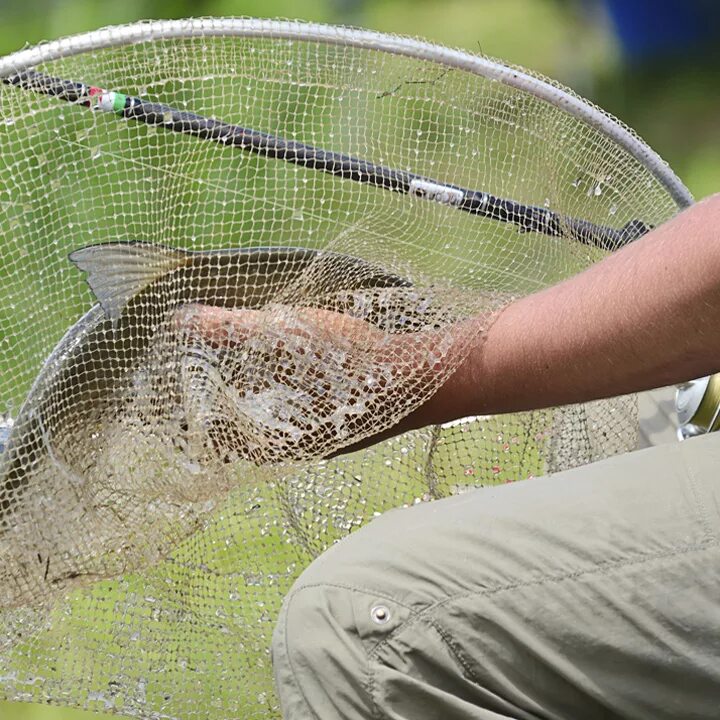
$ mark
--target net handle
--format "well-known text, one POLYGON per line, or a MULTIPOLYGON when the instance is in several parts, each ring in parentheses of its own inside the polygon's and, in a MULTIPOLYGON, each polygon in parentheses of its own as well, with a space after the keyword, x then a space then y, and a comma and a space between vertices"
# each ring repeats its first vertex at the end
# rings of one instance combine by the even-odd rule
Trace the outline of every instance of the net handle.
POLYGON ((57 78, 30 69, 3 78, 4 83, 57 98, 64 101, 89 108, 111 112, 119 116, 246 151, 264 157, 280 160, 372 186, 437 202, 477 216, 515 225, 522 232, 535 232, 554 237, 568 237, 587 245, 611 251, 640 237, 652 228, 637 218, 618 229, 559 214, 548 209, 522 203, 483 192, 445 183, 410 172, 391 168, 349 155, 319 148, 311 145, 174 108, 168 105, 154 102, 78 82, 57 78))

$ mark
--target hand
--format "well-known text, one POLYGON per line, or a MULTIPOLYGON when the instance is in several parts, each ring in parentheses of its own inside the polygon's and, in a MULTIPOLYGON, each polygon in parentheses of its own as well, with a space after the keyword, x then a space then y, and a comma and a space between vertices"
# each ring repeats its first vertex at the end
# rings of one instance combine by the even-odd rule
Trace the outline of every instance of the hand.
POLYGON ((216 449, 259 463, 328 456, 355 450, 407 430, 460 416, 452 409, 452 387, 445 389, 445 383, 460 363, 471 339, 477 339, 481 325, 480 317, 438 329, 406 333, 388 333, 352 316, 327 310, 276 305, 260 310, 236 310, 194 304, 176 312, 175 325, 192 341, 204 379, 200 386, 211 389, 211 417, 204 420, 216 449))

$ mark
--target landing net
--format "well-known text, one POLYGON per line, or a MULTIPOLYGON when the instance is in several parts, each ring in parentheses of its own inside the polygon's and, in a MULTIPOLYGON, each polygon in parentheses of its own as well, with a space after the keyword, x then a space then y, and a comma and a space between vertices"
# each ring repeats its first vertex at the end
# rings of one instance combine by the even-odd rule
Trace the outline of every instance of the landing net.
POLYGON ((0 274, 0 408, 3 430, 0 464, 0 698, 60 704, 140 718, 277 718, 268 646, 280 604, 296 576, 324 549, 386 510, 562 470, 636 447, 637 411, 632 397, 505 416, 482 416, 406 433, 364 450, 334 456, 350 445, 392 427, 439 388, 507 302, 570 276, 671 217, 692 199, 656 155, 625 127, 555 83, 495 61, 393 36, 297 23, 243 20, 194 20, 113 28, 25 50, 0 61, 0 274), (206 307, 220 309, 210 331, 197 320, 206 307), (258 311, 239 325, 231 319, 237 307, 258 311))

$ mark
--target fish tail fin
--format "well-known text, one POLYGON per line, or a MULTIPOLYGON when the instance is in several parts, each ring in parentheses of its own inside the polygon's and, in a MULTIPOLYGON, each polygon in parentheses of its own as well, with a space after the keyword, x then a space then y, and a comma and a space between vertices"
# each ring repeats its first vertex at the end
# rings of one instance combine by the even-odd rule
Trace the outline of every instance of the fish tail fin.
POLYGON ((107 243, 87 246, 71 253, 68 258, 81 270, 87 273, 87 282, 108 317, 117 321, 128 302, 149 285, 164 275, 177 269, 186 263, 190 252, 161 245, 137 241, 107 243))

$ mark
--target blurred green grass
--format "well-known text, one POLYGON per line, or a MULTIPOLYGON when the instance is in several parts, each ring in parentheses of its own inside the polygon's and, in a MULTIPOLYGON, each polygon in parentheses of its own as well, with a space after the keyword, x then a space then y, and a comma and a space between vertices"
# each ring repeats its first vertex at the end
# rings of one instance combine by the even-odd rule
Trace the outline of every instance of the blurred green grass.
MULTIPOLYGON (((310 20, 355 22, 377 29, 420 35, 440 42, 496 56, 551 75, 592 97, 631 125, 667 159, 698 198, 719 189, 720 139, 715 131, 720 105, 710 73, 694 67, 662 68, 661 78, 650 73, 634 82, 621 69, 615 43, 605 27, 585 27, 565 4, 542 0, 452 0, 445 2, 414 0, 373 0, 364 4, 350 3, 342 7, 323 0, 305 0, 301 4, 287 0, 198 2, 129 0, 123 3, 95 3, 90 0, 44 1, 31 8, 25 3, 9 3, 0 32, 0 44, 5 52, 16 49, 21 40, 35 41, 115 23, 150 17, 234 14, 302 17, 310 20)), ((0 702, 0 717, 4 720, 87 720, 98 715, 69 709, 0 702)), ((32 207, 3 206, 6 229, 11 231, 14 223, 26 222, 32 207)), ((66 319, 76 318, 89 299, 79 280, 66 319)), ((27 285, 14 291, 2 274, 9 265, 6 246, 0 249, 0 277, 11 298, 15 291, 20 298, 27 293, 27 285)), ((83 184, 82 201, 102 204, 101 192, 88 178, 83 184)), ((515 458, 508 466, 531 473, 532 459, 515 458)), ((36 259, 37 279, 27 278, 25 282, 47 283, 47 272, 36 259)), ((59 203, 56 212, 68 214, 67 223, 72 223, 72 202, 59 203)), ((458 470, 451 464, 465 461, 451 454, 446 458, 448 478, 458 470)), ((11 303, 0 309, 0 326, 9 313, 18 311, 11 303)), ((39 341, 32 353, 40 363, 47 349, 39 341)), ((92 148, 93 137, 83 138, 81 148, 92 148)), ((43 166, 27 167, 27 173, 43 173, 43 166)), ((70 122, 67 133, 81 131, 70 122)), ((54 335, 62 334, 63 324, 59 322, 54 335)), ((40 321, 43 308, 32 309, 40 321)), ((198 198, 189 192, 188 201, 197 202, 198 198)), ((102 120, 96 131, 102 140, 102 120)), ((168 191, 183 193, 179 186, 168 191)), ((49 156, 48 165, 58 160, 49 156)))
MULTIPOLYGON (((71 613, 59 613, 53 620, 51 631, 14 650, 22 655, 31 675, 40 658, 51 658, 54 646, 63 650, 42 672, 43 678, 60 683, 84 670, 88 673, 83 693, 98 711, 123 701, 122 693, 115 698, 108 694, 107 678, 94 674, 93 657, 97 649, 122 656, 125 645, 133 643, 133 677, 149 677, 158 670, 157 645, 178 650, 169 653, 162 673, 175 693, 181 692, 197 706, 235 708, 237 717, 256 717, 258 698, 272 698, 267 647, 281 598, 292 577, 279 578, 278 592, 268 592, 263 583, 238 584, 237 546, 223 544, 216 532, 224 526, 211 525, 179 546, 168 560, 138 577, 129 574, 120 581, 105 581, 75 592, 71 613), (133 598, 145 598, 144 606, 150 613, 154 594, 163 598, 161 613, 151 625, 117 624, 115 616, 122 617, 127 602, 130 619, 137 611, 133 598), (237 653, 242 653, 243 665, 236 674, 236 683, 227 683, 219 669, 227 667, 237 653), (259 622, 252 609, 247 619, 237 612, 263 604, 268 622, 259 622), (193 649, 192 632, 201 633, 203 653, 193 649), (203 556, 201 565, 195 551, 197 547, 213 547, 213 554, 203 556), (167 579, 176 579, 177 598, 168 593, 167 579), (181 589, 203 586, 203 593, 196 596, 181 589), (199 625, 189 625, 183 620, 191 616, 199 625), (179 664, 182 657, 190 658, 187 665, 179 664)), ((401 484, 392 483, 393 495, 373 480, 387 469, 387 455, 359 453, 341 468, 344 474, 357 479, 351 486, 330 483, 333 495, 322 495, 328 508, 348 491, 365 502, 354 507, 369 520, 375 512, 384 512, 400 505, 428 499, 429 483, 436 498, 456 492, 456 483, 472 482, 467 470, 481 478, 493 478, 484 484, 499 484, 542 471, 534 434, 547 432, 552 413, 539 413, 518 420, 515 426, 492 420, 464 428, 475 435, 458 453, 456 429, 438 430, 434 463, 428 466, 422 445, 397 440, 395 461, 403 467, 401 484), (509 441, 503 449, 498 444, 498 456, 485 459, 497 466, 492 476, 489 468, 480 467, 469 447, 490 437, 493 443, 501 431, 509 441)), ((243 574, 265 579, 282 567, 306 566, 320 547, 327 547, 346 532, 331 522, 321 528, 312 524, 312 517, 299 519, 318 535, 283 537, 275 531, 243 536, 243 557, 254 558, 254 565, 243 565, 243 574)), ((285 489, 241 487, 231 495, 220 514, 247 516, 249 496, 258 501, 258 517, 288 501, 285 489)), ((1 703, 2 717, 17 720, 82 720, 87 714, 67 708, 1 703)), ((163 706, 163 698, 154 698, 148 690, 147 700, 153 708, 163 706)), ((296 488, 305 488, 313 479, 300 475, 296 488)), ((32 681, 20 687, 31 694, 37 691, 32 681)))

